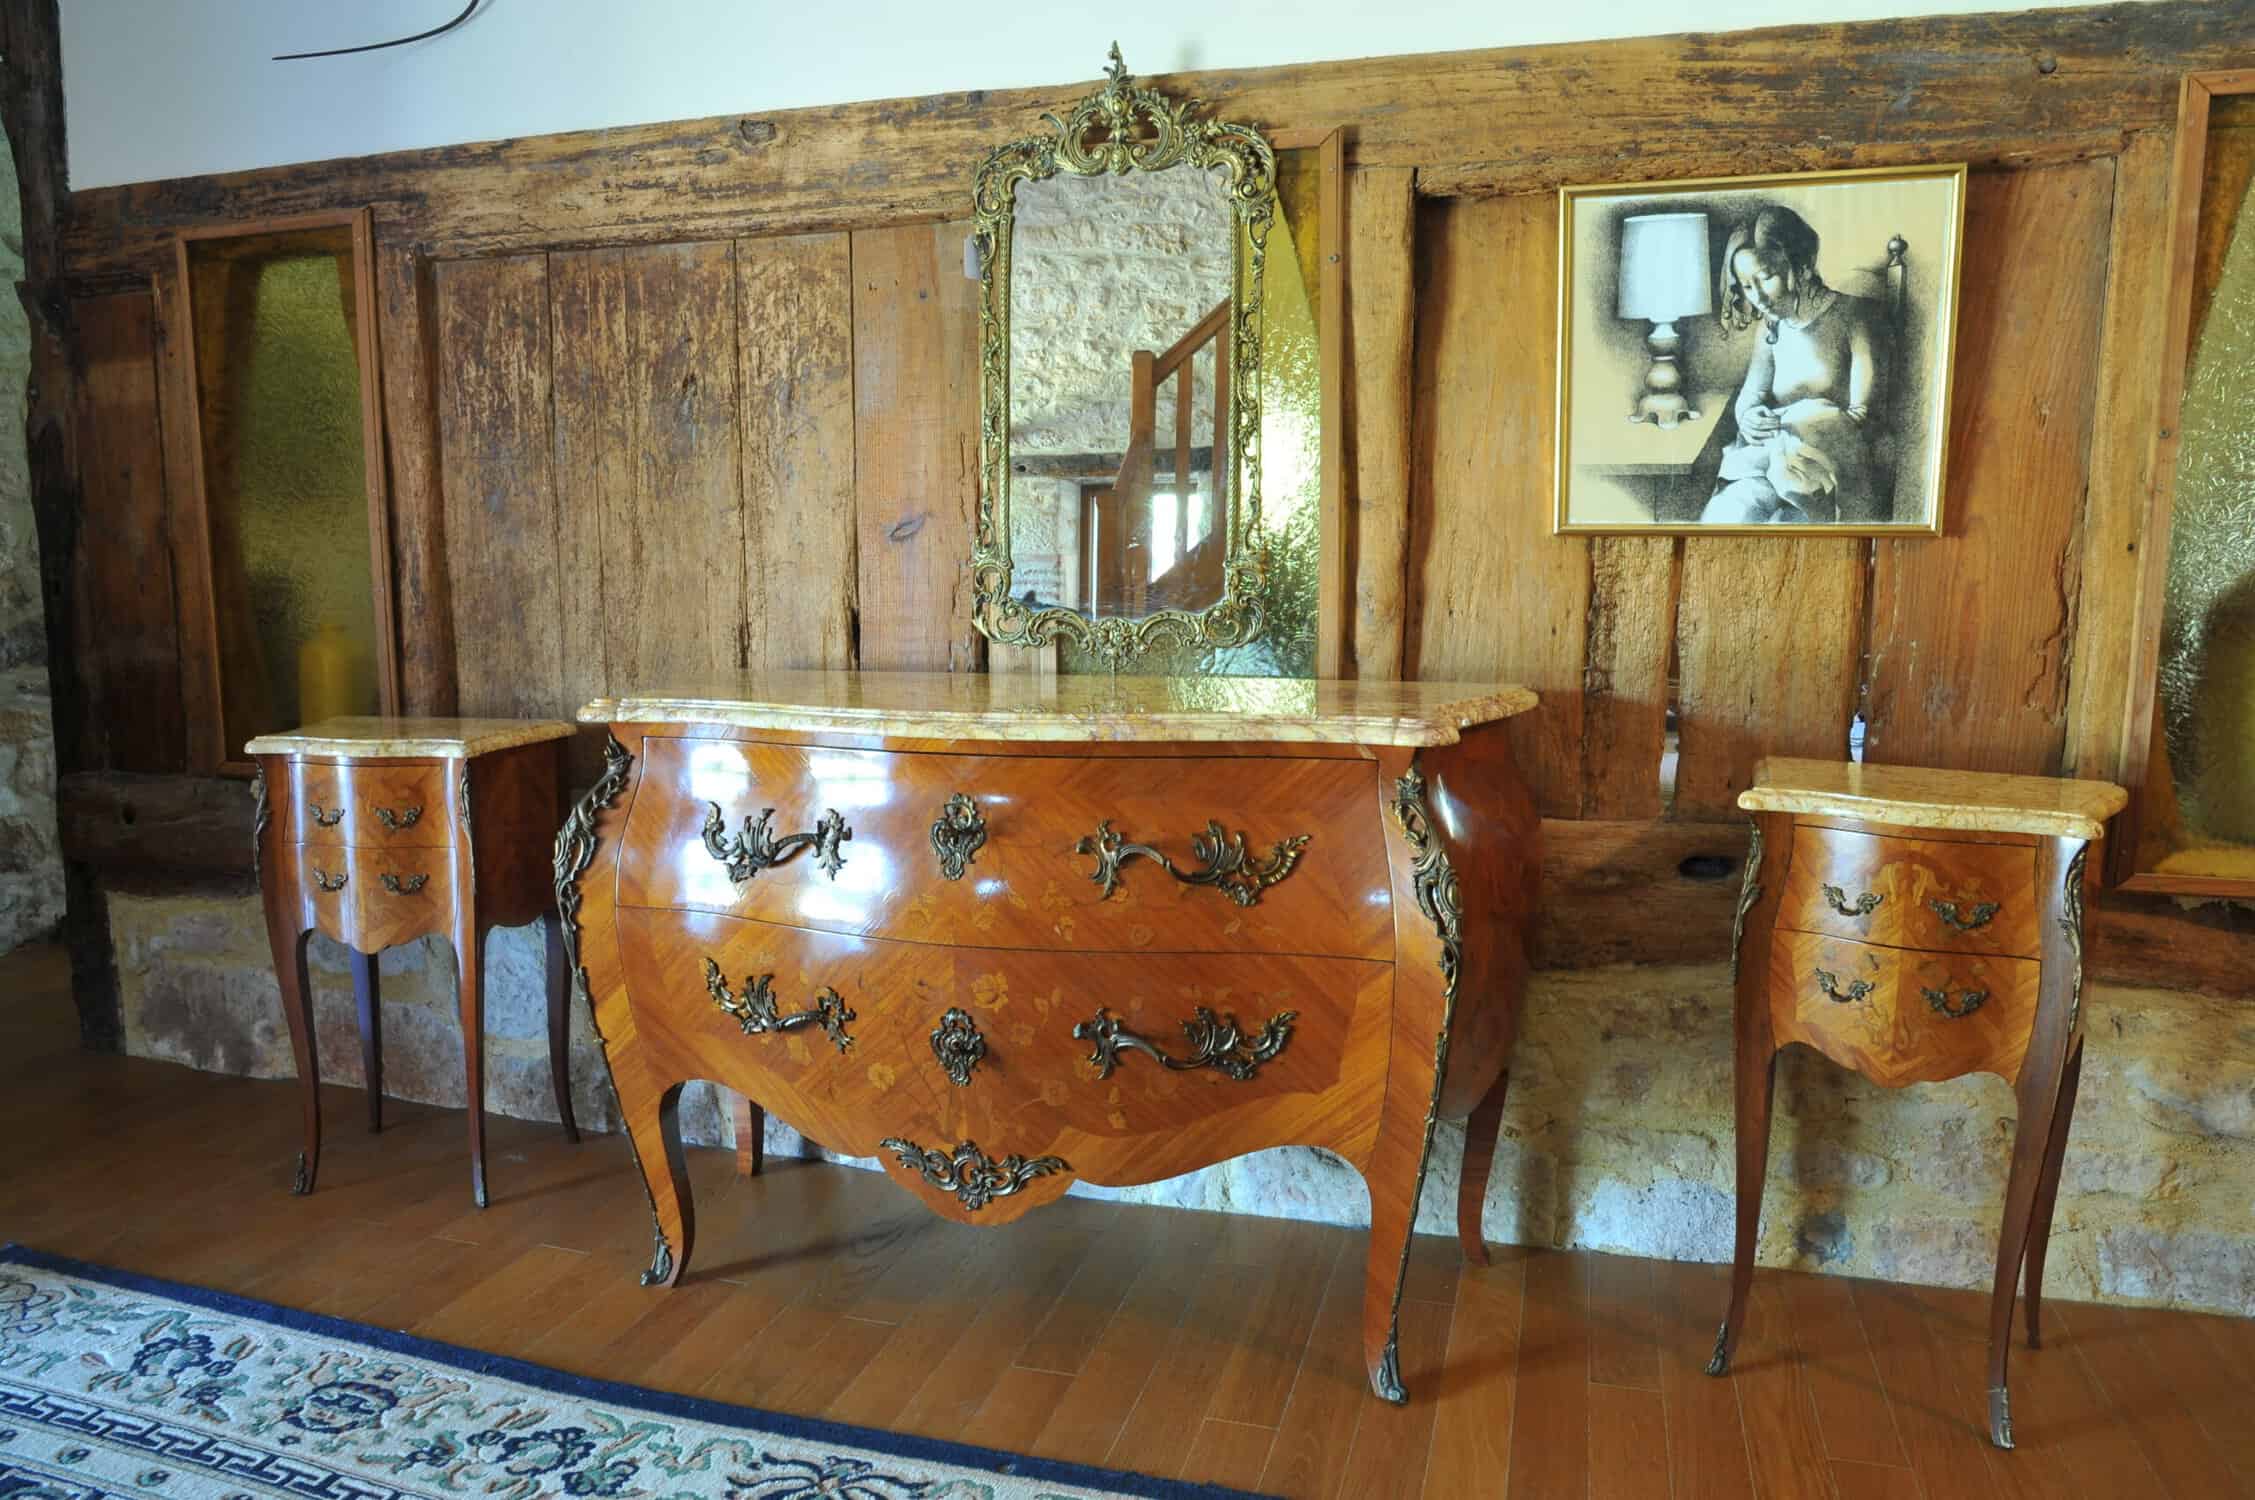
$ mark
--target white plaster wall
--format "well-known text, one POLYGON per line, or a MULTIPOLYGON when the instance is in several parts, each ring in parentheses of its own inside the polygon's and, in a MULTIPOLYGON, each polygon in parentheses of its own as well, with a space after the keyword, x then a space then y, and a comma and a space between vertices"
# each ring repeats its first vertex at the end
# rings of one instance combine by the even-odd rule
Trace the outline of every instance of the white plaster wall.
MULTIPOLYGON (((1245 0, 1165 0, 1099 13, 1067 6, 935 4, 930 0, 862 0, 854 5, 783 5, 771 0, 675 0, 622 6, 615 0, 488 0, 461 30, 430 42, 353 57, 274 64, 271 54, 363 43, 425 30, 459 12, 462 0, 393 0, 383 5, 308 4, 298 0, 66 0, 61 9, 71 185, 78 188, 532 134, 970 90, 1060 85, 1094 80, 1115 37, 1136 73, 1251 67, 1384 55, 2008 8, 1989 0, 1623 0, 1599 7, 1447 0, 1304 0, 1288 5, 1245 0)), ((2077 0, 2038 0, 2032 10, 2077 0)))

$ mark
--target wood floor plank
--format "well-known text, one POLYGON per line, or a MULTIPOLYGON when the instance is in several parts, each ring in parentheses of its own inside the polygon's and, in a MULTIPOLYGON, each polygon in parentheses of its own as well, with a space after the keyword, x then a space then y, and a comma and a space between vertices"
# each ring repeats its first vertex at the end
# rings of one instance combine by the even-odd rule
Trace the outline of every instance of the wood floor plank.
POLYGON ((1207 1412, 1208 1420, 1274 1430, 1280 1423, 1315 1319, 1337 1258, 1351 1237, 1337 1227, 1311 1223, 1291 1223, 1281 1227, 1277 1245, 1242 1336, 1230 1350, 1207 1412))
POLYGON ((1672 1500, 1754 1500, 1753 1480, 1735 1381, 1705 1375, 1712 1337, 1728 1298, 1728 1267, 1676 1264, 1655 1267, 1662 1388, 1672 1500))
POLYGON ((2097 1500, 2106 1492, 2089 1488, 2067 1459, 2055 1403, 2039 1393, 2046 1384, 2043 1370, 2030 1372, 2023 1351, 2016 1350, 2011 1368, 2016 1449, 2000 1452, 1986 1440, 1985 1296, 1974 1292, 1927 1287, 1901 1289, 1924 1318, 1933 1384, 1947 1389, 1951 1408, 1966 1413, 1983 1435, 1978 1450, 1985 1468, 1986 1485, 1981 1493, 2019 1500, 2047 1500, 2088 1495, 2097 1500))
POLYGON ((1257 1483, 1276 1439, 1276 1429, 1210 1417, 1202 1424, 1180 1477, 1191 1482, 1246 1490, 1257 1483))
POLYGON ((1310 1500, 1328 1500, 1339 1492, 1340 1478, 1361 1419, 1371 1408, 1371 1397, 1359 1347, 1363 1272, 1368 1234, 1349 1235, 1335 1261, 1308 1345, 1303 1353, 1277 1437, 1257 1486, 1259 1490, 1310 1500))
POLYGON ((2255 1425, 2247 1421, 2246 1391, 2255 1387, 2255 1377, 2243 1373, 2225 1356, 2209 1330, 2226 1320, 2177 1314, 2137 1315, 2135 1326, 2152 1362, 2170 1373, 2172 1386, 2210 1441, 2232 1469, 2242 1494, 2255 1493, 2255 1425))
POLYGON ((1029 1224, 1013 1235, 1012 1273, 989 1293, 961 1337, 937 1363, 899 1418, 902 1430, 949 1437, 970 1430, 971 1421, 1024 1346, 1029 1332, 1040 1324, 1092 1241, 1088 1230, 1075 1228, 1047 1234, 1029 1224))
MULTIPOLYGON (((2165 1494, 2234 1497, 2248 1493, 2231 1463, 2212 1441, 2193 1407, 2204 1392, 2194 1381, 2195 1368, 2158 1361, 2138 1324, 2154 1320, 2127 1309, 2100 1305, 2054 1306, 2046 1308, 2047 1340, 2053 1348, 2071 1347, 2085 1376, 2100 1397, 2102 1409, 2086 1411, 2085 1422, 2095 1427, 2126 1427, 2165 1494)), ((2247 1392, 2237 1392, 2244 1426, 2247 1392)))
POLYGON ((1004 1236, 972 1229, 955 1241, 953 1259, 931 1261, 916 1270, 915 1280, 929 1283, 921 1300, 895 1302, 905 1291, 887 1291, 896 1277, 907 1278, 910 1268, 901 1265, 873 1288, 868 1301, 899 1307, 897 1333, 829 1406, 833 1420, 892 1429, 939 1364, 965 1336, 986 1297, 1003 1283, 1015 1264, 1004 1236))
POLYGON ((1869 1464, 1835 1459, 1831 1465, 1831 1478, 1839 1500, 1922 1500, 1921 1488, 1916 1476, 1909 1468, 1869 1464))
POLYGON ((1588 1255, 1561 1252, 1537 1257, 1528 1262, 1509 1467, 1512 1492, 1523 1497, 1571 1496, 1585 1493, 1588 1483, 1589 1399, 1588 1255))
POLYGON ((1403 1383, 1410 1393, 1409 1404, 1396 1407, 1364 1392, 1365 1409, 1358 1423, 1340 1479, 1339 1495, 1357 1500, 1414 1500, 1423 1493, 1434 1428, 1435 1398, 1432 1391, 1446 1347, 1452 1308, 1435 1302, 1404 1300, 1401 1306, 1400 1337, 1403 1383))
POLYGON ((1663 1400, 1659 1391, 1593 1383, 1590 1391, 1589 1500, 1662 1500, 1672 1494, 1663 1400))
POLYGON ((1852 1284, 1853 1298, 1911 1469, 1929 1500, 1980 1500, 1993 1493, 1988 1480, 1987 1442, 1980 1424, 1986 1413, 1977 1393, 1961 1391, 1953 1380, 1942 1378, 1922 1311, 1908 1289, 1860 1279, 1852 1284))
POLYGON ((1047 1424, 1075 1380, 1075 1375, 1015 1365, 1003 1372, 972 1422, 959 1436, 963 1440, 1008 1451, 1024 1452, 1047 1424))
POLYGON ((1841 1277, 1794 1275, 1777 1278, 1811 1394, 1825 1452, 1834 1459, 1902 1469, 1908 1462, 1855 1306, 1852 1283, 1841 1277))
POLYGON ((1468 1268, 1460 1278, 1444 1363, 1433 1382, 1434 1426, 1428 1459, 1426 1489, 1433 1494, 1502 1494, 1506 1490, 1515 1408, 1528 1253, 1492 1246, 1489 1266, 1468 1268))
POLYGON ((1589 1280, 1590 1358, 1589 1378, 1593 1383, 1659 1392, 1659 1353, 1655 1344, 1652 1262, 1638 1258, 1612 1255, 1591 1256, 1589 1280))
POLYGON ((1162 1222, 1146 1219, 1127 1231, 1100 1236, 1016 1358, 1019 1365, 1069 1376, 1078 1374, 1142 1267, 1159 1251, 1162 1222))
MULTIPOLYGON (((894 1325, 836 1316, 829 1331, 799 1356, 782 1361, 778 1374, 758 1387, 755 1404, 770 1410, 815 1417, 823 1417, 840 1394, 864 1369, 898 1330, 894 1325)), ((715 1392, 722 1399, 739 1399, 725 1391, 715 1392)))
POLYGON ((1185 1313, 1173 1329, 1166 1350, 1136 1399, 1134 1408, 1112 1446, 1107 1462, 1166 1477, 1178 1475, 1211 1405, 1216 1382, 1248 1324, 1264 1275, 1254 1267, 1222 1264, 1201 1274, 1185 1313))
POLYGON ((1825 1496, 1831 1493, 1830 1477, 1812 1397, 1777 1275, 1756 1275, 1730 1373, 1735 1384, 1758 1493, 1768 1500, 1783 1496, 1825 1496))

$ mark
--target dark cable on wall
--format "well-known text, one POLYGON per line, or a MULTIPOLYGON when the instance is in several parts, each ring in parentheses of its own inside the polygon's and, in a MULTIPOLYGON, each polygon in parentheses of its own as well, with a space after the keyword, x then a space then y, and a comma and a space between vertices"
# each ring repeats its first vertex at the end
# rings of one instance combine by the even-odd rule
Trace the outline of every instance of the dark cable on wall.
POLYGON ((411 36, 366 45, 297 53, 276 55, 272 60, 293 60, 334 56, 373 51, 407 44, 441 35, 461 25, 475 12, 482 0, 469 0, 463 11, 451 20, 439 26, 411 36))

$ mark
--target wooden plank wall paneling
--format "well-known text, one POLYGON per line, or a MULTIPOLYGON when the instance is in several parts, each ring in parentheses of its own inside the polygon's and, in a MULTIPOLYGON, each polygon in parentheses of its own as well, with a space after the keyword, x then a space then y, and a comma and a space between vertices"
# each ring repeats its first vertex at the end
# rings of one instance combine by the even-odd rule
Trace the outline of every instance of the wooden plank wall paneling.
POLYGON ((752 669, 845 668, 855 665, 854 623, 858 596, 852 255, 848 235, 826 234, 737 242, 736 252, 743 521, 743 573, 749 594, 744 658, 752 669))
POLYGON ((441 359, 436 393, 441 466, 445 485, 444 526, 460 711, 470 715, 553 717, 569 711, 564 675, 565 621, 581 621, 599 611, 583 573, 565 579, 559 551, 557 497, 551 471, 551 339, 547 257, 530 255, 439 264, 433 278, 441 359))
POLYGON ((1663 812, 1661 772, 1670 689, 1669 679, 1683 547, 1674 537, 1596 537, 1589 539, 1590 579, 1583 692, 1583 816, 1598 819, 1652 818, 1663 812))
POLYGON ((175 591, 169 539, 153 299, 146 290, 79 300, 73 310, 84 371, 74 421, 86 516, 97 519, 81 527, 74 595, 74 638, 101 648, 81 655, 86 704, 83 739, 72 764, 90 769, 170 772, 186 765, 175 591))
POLYGON ((1945 539, 1881 540, 1876 547, 1866 759, 1879 762, 2038 774, 2057 772, 2065 743, 2066 671, 2076 635, 2082 522, 2115 168, 2110 160, 1977 175, 1971 177, 1953 398, 1945 539))
POLYGON ((859 655, 861 666, 875 669, 965 671, 981 665, 980 639, 969 624, 971 599, 968 571, 977 481, 977 283, 963 274, 967 224, 945 224, 856 232, 852 237, 855 473, 857 496, 859 655))
POLYGON ((1352 529, 1348 560, 1351 598, 1352 675, 1386 680, 1401 675, 1410 497, 1412 384, 1415 366, 1415 175, 1407 168, 1373 168, 1349 173, 1347 215, 1349 229, 1345 391, 1348 495, 1346 508, 1352 529))
POLYGON ((1580 538, 1552 536, 1549 505, 1557 220, 1553 194, 1421 203, 1417 227, 1419 272, 1413 432, 1411 574, 1405 675, 1429 680, 1500 679, 1529 685, 1543 695, 1542 711, 1514 725, 1520 761, 1545 816, 1579 816, 1583 777, 1581 696, 1589 583, 1588 545, 1580 538))
POLYGON ((432 266, 405 246, 383 245, 376 255, 378 322, 388 486, 390 492, 403 711, 413 715, 452 716, 458 709, 435 388, 440 360, 432 266))

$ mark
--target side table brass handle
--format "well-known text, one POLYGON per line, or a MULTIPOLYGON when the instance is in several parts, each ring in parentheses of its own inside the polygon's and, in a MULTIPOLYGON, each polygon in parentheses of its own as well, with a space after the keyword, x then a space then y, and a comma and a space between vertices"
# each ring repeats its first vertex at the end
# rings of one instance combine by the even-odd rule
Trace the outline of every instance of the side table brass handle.
POLYGON ((771 985, 773 974, 748 976, 741 997, 733 994, 718 964, 709 957, 704 961, 707 991, 717 1008, 737 1021, 745 1035, 783 1032, 809 1025, 819 1025, 842 1055, 852 1047, 854 1042, 846 1027, 858 1017, 840 994, 825 986, 816 991, 814 1008, 786 1016, 780 1013, 771 985))
POLYGON ((973 1071, 986 1053, 986 1043, 970 1014, 958 1008, 949 1008, 929 1036, 932 1050, 952 1083, 959 1087, 969 1087, 973 1071))
POLYGON ((1836 975, 1818 968, 1814 973, 1821 993, 1828 999, 1836 1003, 1852 1003, 1865 1000, 1875 988, 1871 982, 1862 980, 1852 981, 1844 992, 1839 988, 1836 975))
POLYGON ((419 804, 398 810, 382 807, 375 808, 375 814, 378 820, 387 830, 395 832, 415 826, 423 815, 423 809, 419 804))
POLYGON ((1128 842, 1104 819, 1095 833, 1077 841, 1075 853, 1095 856, 1097 863, 1090 875, 1108 900, 1121 882, 1121 867, 1132 858, 1149 858, 1182 884, 1215 887, 1241 908, 1258 904, 1263 890, 1285 879, 1295 867, 1310 836, 1303 834, 1277 841, 1267 858, 1255 862, 1248 850, 1243 832, 1229 836, 1218 821, 1209 820, 1203 833, 1192 835, 1191 848, 1201 867, 1185 872, 1165 854, 1152 846, 1128 842))
POLYGON ((1843 888, 1827 884, 1820 888, 1826 902, 1836 913, 1845 917, 1857 918, 1868 916, 1883 903, 1884 898, 1880 893, 1868 892, 1861 894, 1853 904, 1848 903, 1843 888))
POLYGON ((930 836, 944 878, 958 881, 987 839, 987 826, 975 802, 969 795, 959 792, 951 795, 930 827, 930 836))
POLYGON ((386 871, 380 877, 382 884, 387 891, 394 894, 412 894, 421 891, 425 886, 429 877, 427 873, 420 873, 403 877, 386 871))
POLYGON ((1988 991, 1968 989, 1962 991, 1954 1002, 1948 991, 1922 987, 1920 991, 1932 1010, 1949 1019, 1960 1019, 1979 1009, 1989 998, 1988 991))
POLYGON ((346 886, 349 877, 347 872, 328 873, 315 867, 312 871, 316 884, 321 891, 333 893, 340 891, 346 886))
POLYGON ((1927 905, 1943 923, 1960 933, 1970 932, 1985 926, 2000 910, 1999 904, 1992 902, 1971 903, 1963 907, 1956 902, 1930 898, 1927 905))
POLYGON ((322 827, 334 827, 340 822, 346 811, 342 804, 332 809, 325 809, 317 802, 309 802, 309 807, 315 823, 322 827))
POLYGON ((1288 1041, 1298 1013, 1290 1010, 1280 1011, 1263 1026, 1257 1038, 1247 1041, 1235 1013, 1219 1018, 1209 1007, 1196 1007, 1192 1018, 1180 1024, 1195 1051, 1189 1058, 1175 1058, 1127 1028, 1101 1005, 1091 1019, 1074 1025, 1074 1039, 1091 1041, 1095 1047, 1088 1060, 1097 1066, 1097 1079, 1109 1078, 1123 1048, 1144 1052, 1171 1070, 1186 1071, 1211 1065, 1238 1082, 1251 1080, 1261 1065, 1281 1053, 1288 1041))

